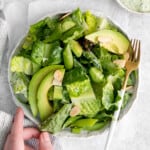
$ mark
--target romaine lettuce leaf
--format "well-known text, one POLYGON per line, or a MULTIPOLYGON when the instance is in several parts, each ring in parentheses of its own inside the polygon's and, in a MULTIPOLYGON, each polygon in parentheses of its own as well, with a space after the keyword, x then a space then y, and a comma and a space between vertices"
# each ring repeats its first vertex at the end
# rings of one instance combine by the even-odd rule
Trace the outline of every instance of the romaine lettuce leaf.
POLYGON ((42 65, 42 64, 45 60, 46 59, 47 61, 47 57, 45 55, 49 52, 50 46, 49 44, 46 44, 40 41, 38 41, 34 44, 33 49, 31 55, 32 60, 37 63, 37 64, 42 65))
POLYGON ((85 34, 89 34, 96 31, 96 30, 98 26, 98 21, 97 17, 93 15, 90 11, 86 11, 85 14, 85 19, 87 26, 87 31, 86 29, 85 34))
POLYGON ((77 9, 73 12, 72 13, 71 18, 72 16, 73 21, 76 22, 77 25, 82 27, 84 31, 85 30, 86 30, 87 27, 84 16, 81 10, 79 8, 77 9))
POLYGON ((63 84, 65 85, 70 84, 74 82, 79 81, 79 82, 84 80, 88 79, 88 76, 86 75, 84 70, 80 67, 77 67, 73 69, 68 71, 69 72, 66 72, 63 80, 63 84))
POLYGON ((62 50, 63 50, 60 46, 59 42, 55 42, 51 44, 44 43, 44 42, 39 41, 35 43, 33 47, 32 53, 31 54, 31 58, 38 64, 44 66, 52 64, 60 64, 62 61, 62 50))
POLYGON ((76 24, 72 24, 74 25, 68 30, 62 34, 61 40, 65 43, 67 43, 71 40, 76 40, 83 36, 85 31, 87 28, 86 22, 85 21, 84 16, 80 9, 76 9, 71 15, 71 17, 72 21, 76 24))
POLYGON ((62 61, 62 53, 63 49, 60 47, 60 43, 59 42, 55 42, 52 44, 50 44, 50 51, 48 55, 48 60, 47 61, 48 65, 56 64, 60 64, 62 61))
POLYGON ((47 131, 51 133, 55 133, 60 131, 62 128, 65 121, 69 116, 70 111, 72 106, 72 104, 65 104, 57 113, 52 116, 51 115, 48 119, 43 122, 42 122, 41 126, 41 130, 43 131, 47 131))
POLYGON ((22 56, 14 56, 11 61, 11 71, 14 72, 20 72, 24 73, 28 75, 31 75, 37 71, 40 67, 40 66, 31 60, 22 56))
POLYGON ((66 84, 67 90, 71 99, 72 103, 80 108, 80 115, 91 116, 95 115, 99 110, 100 108, 100 104, 98 100, 96 98, 90 83, 89 79, 87 79, 83 81, 77 81, 70 84, 66 84))
POLYGON ((105 109, 108 110, 109 110, 112 105, 114 101, 114 88, 112 84, 113 83, 109 81, 108 83, 107 81, 103 88, 102 101, 102 103, 105 109))
POLYGON ((72 40, 76 40, 83 36, 84 30, 81 26, 79 26, 75 25, 74 27, 69 30, 68 30, 62 34, 64 35, 61 36, 61 40, 65 43, 67 43, 72 40))
POLYGON ((92 51, 84 51, 83 54, 84 58, 89 61, 87 62, 90 64, 91 64, 102 71, 102 68, 100 60, 98 59, 92 51))
POLYGON ((133 94, 129 92, 125 92, 124 98, 122 106, 122 109, 125 108, 125 107, 129 101, 132 95, 133 94))
POLYGON ((20 94, 24 95, 24 96, 26 99, 27 100, 28 87, 29 83, 29 78, 23 73, 17 72, 13 72, 15 73, 12 73, 11 79, 11 83, 15 94, 20 94))

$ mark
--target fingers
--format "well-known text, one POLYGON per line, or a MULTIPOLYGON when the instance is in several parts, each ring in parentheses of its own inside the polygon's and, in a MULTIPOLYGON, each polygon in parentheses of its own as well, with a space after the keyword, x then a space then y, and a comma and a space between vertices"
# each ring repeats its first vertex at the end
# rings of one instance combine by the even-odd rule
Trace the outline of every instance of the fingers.
POLYGON ((53 150, 52 146, 49 135, 47 132, 44 132, 40 134, 39 142, 40 150, 53 150))
POLYGON ((14 122, 11 129, 11 135, 15 136, 16 139, 16 136, 20 136, 19 137, 23 135, 23 129, 24 115, 23 110, 21 108, 17 108, 16 113, 14 118, 14 122))
POLYGON ((9 142, 10 135, 8 135, 6 141, 4 145, 4 150, 8 150, 9 149, 9 145, 10 141, 9 142))
POLYGON ((34 149, 26 145, 24 149, 25 150, 34 150, 34 149))
POLYGON ((34 128, 24 128, 23 132, 23 136, 24 140, 27 140, 33 138, 39 138, 40 134, 40 130, 39 132, 38 129, 34 128))

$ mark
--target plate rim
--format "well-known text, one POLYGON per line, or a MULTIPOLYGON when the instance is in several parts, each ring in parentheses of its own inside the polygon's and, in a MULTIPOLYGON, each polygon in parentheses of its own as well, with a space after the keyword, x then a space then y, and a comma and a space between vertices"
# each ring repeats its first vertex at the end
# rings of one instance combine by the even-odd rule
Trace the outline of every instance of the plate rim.
MULTIPOLYGON (((14 55, 21 44, 26 36, 28 32, 30 25, 28 25, 28 28, 27 28, 25 33, 21 36, 17 43, 11 52, 10 56, 9 57, 8 66, 7 71, 8 69, 7 77, 8 75, 8 82, 11 93, 12 98, 16 106, 22 107, 24 111, 25 116, 31 121, 32 121, 38 128, 40 123, 38 119, 34 118, 30 110, 26 108, 23 104, 24 103, 19 102, 16 97, 13 91, 13 89, 11 85, 10 77, 11 75, 10 66, 11 60, 14 55)), ((65 130, 59 132, 55 134, 51 134, 53 135, 61 137, 72 137, 85 138, 89 138, 98 135, 102 134, 103 132, 107 132, 109 128, 107 127, 110 125, 106 125, 103 129, 96 131, 89 132, 78 134, 74 134, 69 131, 65 130)), ((139 77, 139 68, 138 71, 136 83, 134 89, 135 92, 133 94, 132 99, 131 99, 127 110, 127 106, 125 107, 126 109, 122 110, 119 119, 119 121, 127 114, 133 105, 134 102, 136 101, 138 93, 139 77)), ((89 10, 97 16, 102 17, 108 18, 107 19, 123 32, 128 39, 130 39, 126 32, 123 29, 122 31, 121 25, 120 25, 115 21, 112 20, 108 15, 104 15, 104 13, 100 11, 96 11, 96 10, 91 9, 89 10)), ((46 15, 44 15, 35 21, 33 22, 35 23, 45 18, 45 17, 59 15, 57 14, 68 12, 66 11, 57 11, 54 13, 49 13, 46 15)), ((80 8, 82 11, 86 11, 88 9, 84 9, 80 8)), ((67 11, 72 11, 75 9, 71 9, 67 11)))

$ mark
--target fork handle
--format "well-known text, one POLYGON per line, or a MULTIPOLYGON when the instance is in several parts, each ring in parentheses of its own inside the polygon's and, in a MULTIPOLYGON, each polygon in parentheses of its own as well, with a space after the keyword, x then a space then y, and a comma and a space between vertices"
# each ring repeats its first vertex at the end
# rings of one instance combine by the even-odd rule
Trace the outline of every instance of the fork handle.
POLYGON ((125 89, 122 89, 120 92, 120 96, 121 98, 119 102, 118 103, 118 109, 114 112, 113 121, 112 119, 111 123, 108 136, 107 135, 107 140, 105 145, 105 149, 103 150, 109 150, 111 141, 112 141, 113 134, 115 130, 116 126, 119 116, 121 108, 122 105, 125 92, 125 89))

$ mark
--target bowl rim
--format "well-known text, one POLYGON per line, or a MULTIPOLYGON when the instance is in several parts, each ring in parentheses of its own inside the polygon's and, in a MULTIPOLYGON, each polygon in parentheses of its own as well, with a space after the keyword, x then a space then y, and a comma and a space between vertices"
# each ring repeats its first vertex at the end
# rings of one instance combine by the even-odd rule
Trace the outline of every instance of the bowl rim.
MULTIPOLYGON (((8 68, 7 67, 8 71, 7 75, 8 77, 8 82, 12 97, 13 100, 16 105, 16 106, 21 107, 24 111, 25 116, 31 121, 39 128, 40 122, 37 118, 33 117, 32 113, 26 105, 22 103, 18 100, 17 99, 13 91, 11 84, 10 76, 11 77, 10 65, 12 57, 15 56, 16 52, 20 49, 19 48, 22 44, 25 39, 25 38, 28 33, 30 26, 29 24, 28 27, 26 31, 21 37, 18 41, 17 43, 11 52, 10 57, 9 55, 8 68)), ((54 134, 53 135, 61 137, 71 137, 86 138, 90 138, 94 136, 99 135, 105 132, 107 132, 108 128, 109 125, 106 125, 103 129, 95 131, 78 134, 74 134, 67 130, 67 129, 54 134)), ((123 110, 122 109, 119 117, 119 121, 120 120, 126 115, 133 105, 133 104, 136 100, 138 91, 139 79, 139 71, 138 69, 137 75, 137 79, 134 87, 133 94, 130 101, 129 101, 126 106, 123 110)), ((122 30, 120 25, 115 21, 111 20, 109 16, 103 15, 105 14, 100 11, 96 11, 92 9, 89 10, 95 15, 99 17, 103 17, 107 19, 113 24, 129 39, 129 38, 126 33, 122 30)), ((75 9, 70 9, 72 10, 64 11, 57 11, 53 13, 49 13, 46 15, 44 15, 38 19, 33 22, 33 24, 47 17, 52 17, 59 14, 69 12, 67 11, 72 11, 75 9)), ((88 9, 81 9, 83 12, 87 10, 88 9)))

